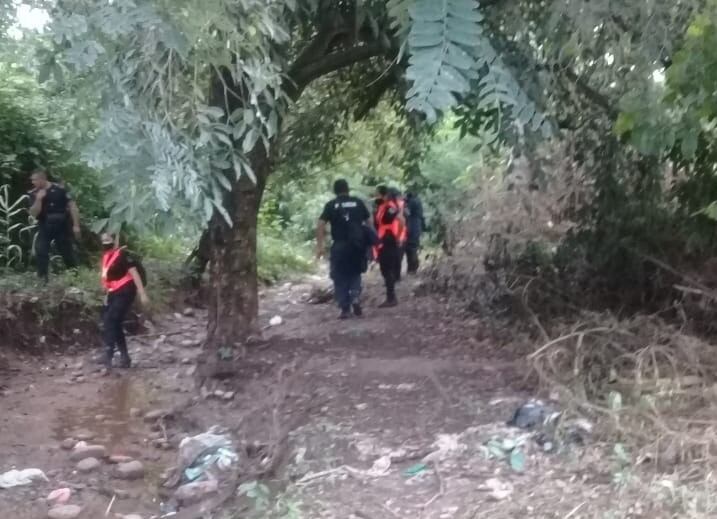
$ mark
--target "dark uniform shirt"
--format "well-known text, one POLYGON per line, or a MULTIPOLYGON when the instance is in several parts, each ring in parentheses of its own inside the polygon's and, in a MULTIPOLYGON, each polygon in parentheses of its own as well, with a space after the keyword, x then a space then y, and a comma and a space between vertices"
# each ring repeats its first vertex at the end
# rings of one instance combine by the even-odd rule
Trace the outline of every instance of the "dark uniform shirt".
MULTIPOLYGON (((65 224, 68 220, 69 204, 72 198, 68 191, 57 184, 51 183, 46 190, 46 194, 42 202, 42 207, 37 219, 40 224, 65 224)), ((28 194, 30 207, 35 204, 38 189, 32 189, 28 194)))
POLYGON ((348 241, 350 238, 350 229, 351 225, 359 225, 370 219, 370 214, 363 201, 358 198, 346 195, 341 195, 326 204, 320 217, 320 219, 330 224, 331 228, 331 235, 334 243, 348 241))
POLYGON ((422 204, 419 198, 415 195, 407 196, 405 212, 408 230, 408 243, 418 243, 425 226, 425 222, 422 204))

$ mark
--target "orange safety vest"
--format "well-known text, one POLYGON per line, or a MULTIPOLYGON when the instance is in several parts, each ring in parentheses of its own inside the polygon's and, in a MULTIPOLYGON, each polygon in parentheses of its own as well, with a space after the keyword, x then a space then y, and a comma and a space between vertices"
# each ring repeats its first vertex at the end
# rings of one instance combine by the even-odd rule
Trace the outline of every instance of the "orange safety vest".
MULTIPOLYGON (((398 238, 399 244, 402 245, 407 241, 408 231, 407 225, 403 224, 399 221, 400 230, 398 238)), ((399 197, 397 201, 398 207, 401 215, 405 215, 405 201, 403 197, 399 197)))
POLYGON ((133 278, 129 272, 129 271, 121 278, 117 280, 111 281, 107 279, 107 274, 110 267, 114 264, 121 254, 121 249, 114 249, 107 252, 103 255, 102 262, 101 280, 104 287, 108 292, 115 292, 129 283, 133 281, 133 278))
POLYGON ((381 204, 376 212, 375 219, 379 244, 373 248, 374 254, 374 258, 378 258, 378 255, 383 244, 382 242, 384 237, 388 235, 389 233, 395 237, 400 244, 401 240, 402 226, 399 218, 401 209, 399 204, 392 199, 381 204), (386 213, 390 207, 395 208, 398 212, 397 216, 393 219, 391 223, 386 224, 382 223, 386 213))

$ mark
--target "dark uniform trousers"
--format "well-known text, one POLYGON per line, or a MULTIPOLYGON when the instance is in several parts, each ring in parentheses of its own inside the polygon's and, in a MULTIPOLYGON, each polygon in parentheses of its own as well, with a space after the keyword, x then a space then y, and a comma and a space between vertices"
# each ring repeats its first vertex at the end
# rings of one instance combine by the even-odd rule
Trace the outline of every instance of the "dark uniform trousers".
POLYGON ((38 276, 44 280, 48 279, 51 243, 54 241, 59 252, 62 257, 67 268, 76 268, 76 262, 73 253, 71 235, 67 220, 63 219, 57 222, 43 222, 38 225, 38 233, 36 239, 35 247, 38 276))
POLYGON ((399 279, 399 275, 401 262, 401 249, 394 237, 389 235, 384 238, 378 254, 378 260, 381 272, 384 279, 388 301, 396 301, 395 285, 399 279))
POLYGON ((405 250, 407 262, 407 271, 409 274, 413 274, 417 272, 420 264, 419 259, 419 250, 420 244, 412 242, 408 242, 406 245, 405 250))
POLYGON ((365 252, 355 250, 348 244, 344 242, 336 242, 331 246, 330 261, 330 276, 334 284, 334 293, 337 304, 342 311, 350 311, 351 305, 359 303, 362 287, 361 277, 362 273, 362 265, 365 260, 364 256, 365 252))
POLYGON ((110 368, 116 348, 119 352, 121 357, 122 366, 129 367, 130 361, 123 326, 124 322, 136 296, 137 290, 134 283, 130 283, 115 292, 108 293, 107 302, 103 310, 103 336, 105 347, 105 364, 110 368))

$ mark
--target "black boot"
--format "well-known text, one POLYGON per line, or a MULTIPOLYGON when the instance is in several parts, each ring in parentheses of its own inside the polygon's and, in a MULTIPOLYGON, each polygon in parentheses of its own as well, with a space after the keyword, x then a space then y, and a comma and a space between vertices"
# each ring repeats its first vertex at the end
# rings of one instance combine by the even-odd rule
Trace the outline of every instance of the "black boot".
POLYGON ((347 309, 342 309, 340 314, 339 317, 340 320, 345 320, 350 318, 351 317, 351 313, 350 309, 346 308, 347 309))
POLYGON ((379 305, 379 308, 389 308, 398 306, 398 302, 395 296, 393 297, 388 297, 386 301, 379 305))
POLYGON ((354 303, 352 307, 354 315, 357 317, 361 317, 363 316, 363 312, 362 307, 360 303, 354 303))

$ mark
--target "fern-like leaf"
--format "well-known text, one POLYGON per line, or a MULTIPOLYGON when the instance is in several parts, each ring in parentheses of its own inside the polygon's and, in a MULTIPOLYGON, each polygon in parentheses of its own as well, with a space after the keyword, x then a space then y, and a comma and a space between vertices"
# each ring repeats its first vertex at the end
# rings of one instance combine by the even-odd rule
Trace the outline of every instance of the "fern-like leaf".
MULTIPOLYGON (((413 83, 407 95, 407 108, 424 113, 429 122, 434 122, 440 112, 450 109, 468 92, 476 92, 481 100, 479 108, 509 108, 511 117, 519 126, 529 126, 533 131, 540 130, 545 134, 549 134, 550 129, 542 114, 536 107, 494 49, 488 36, 483 32, 478 0, 413 0, 413 5, 409 7, 411 26, 407 41, 410 54, 407 78, 413 83)), ((399 6, 406 9, 406 1, 391 0, 392 7, 400 14, 399 6)), ((398 24, 399 14, 394 14, 394 19, 398 24)))
POLYGON ((458 96, 469 92, 471 80, 476 78, 476 55, 482 34, 480 24, 482 17, 478 10, 478 2, 474 0, 416 0, 410 9, 411 25, 408 41, 410 54, 407 78, 413 83, 407 95, 407 105, 410 110, 416 110, 424 113, 429 121, 434 121, 439 111, 445 110, 456 104, 458 96))

